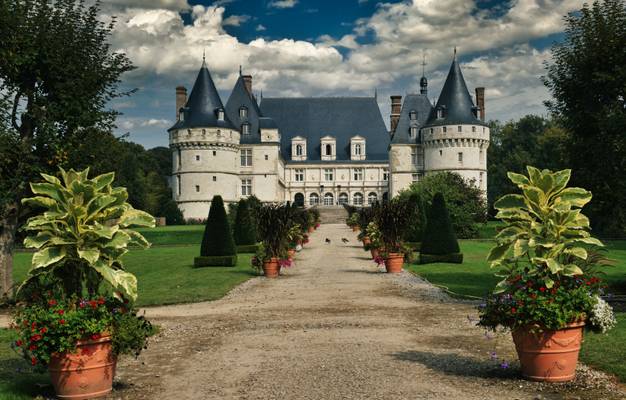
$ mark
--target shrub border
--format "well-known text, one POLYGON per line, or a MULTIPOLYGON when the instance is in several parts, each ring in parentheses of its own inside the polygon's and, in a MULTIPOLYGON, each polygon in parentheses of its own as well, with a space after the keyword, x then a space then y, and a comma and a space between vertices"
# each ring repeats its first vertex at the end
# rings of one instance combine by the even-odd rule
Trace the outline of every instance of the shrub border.
POLYGON ((234 267, 237 263, 237 255, 232 256, 200 256, 194 258, 194 267, 234 267))
POLYGON ((237 245, 236 248, 237 253, 256 253, 257 250, 259 246, 258 244, 253 244, 249 245, 237 245))
POLYGON ((463 253, 453 253, 441 255, 427 254, 420 253, 419 260, 419 264, 440 263, 451 263, 462 264, 463 260, 463 253))

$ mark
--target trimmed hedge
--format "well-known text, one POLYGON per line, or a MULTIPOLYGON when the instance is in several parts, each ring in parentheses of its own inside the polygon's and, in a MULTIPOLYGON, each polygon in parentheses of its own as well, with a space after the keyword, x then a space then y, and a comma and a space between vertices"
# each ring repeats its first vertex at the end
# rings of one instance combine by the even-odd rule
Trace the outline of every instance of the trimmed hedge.
POLYGON ((256 243, 257 231, 255 223, 251 215, 248 203, 245 199, 241 199, 238 204, 234 228, 234 240, 237 245, 253 245, 256 243))
POLYGON ((258 249, 259 245, 257 244, 254 244, 250 245, 237 245, 236 248, 238 254, 241 253, 256 253, 256 252, 258 249))
POLYGON ((200 256, 204 257, 213 256, 231 256, 236 255, 236 251, 234 242, 224 206, 224 204, 221 196, 217 195, 213 197, 201 245, 201 249, 200 256))
POLYGON ((194 267, 234 267, 237 263, 237 254, 232 256, 202 256, 194 258, 194 267))
POLYGON ((410 247, 413 250, 419 252, 421 249, 421 242, 406 242, 406 245, 410 247))
POLYGON ((421 246, 421 253, 432 255, 445 255, 449 254, 460 253, 460 249, 453 229, 443 195, 436 192, 429 212, 425 231, 421 246))
POLYGON ((420 254, 419 260, 419 264, 440 263, 453 263, 462 264, 463 260, 463 253, 451 253, 453 254, 440 255, 424 254, 420 254))

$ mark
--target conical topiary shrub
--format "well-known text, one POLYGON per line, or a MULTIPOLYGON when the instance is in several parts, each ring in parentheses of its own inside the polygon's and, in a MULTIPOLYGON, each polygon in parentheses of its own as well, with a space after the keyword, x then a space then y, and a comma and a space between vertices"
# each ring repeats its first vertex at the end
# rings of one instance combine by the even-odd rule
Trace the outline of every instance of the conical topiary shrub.
POLYGON ((237 259, 235 245, 231 232, 223 202, 222 197, 218 195, 213 197, 202 241, 200 257, 196 257, 194 261, 194 266, 234 266, 237 259))
POLYGON ((436 193, 433 199, 429 212, 421 246, 420 259, 420 264, 439 262, 462 263, 463 259, 450 219, 443 195, 440 193, 436 193))
POLYGON ((237 252, 241 253, 245 252, 256 253, 256 243, 257 233, 256 222, 252 217, 250 208, 246 199, 241 199, 238 204, 237 209, 237 213, 233 229, 234 233, 234 240, 237 247, 237 252))

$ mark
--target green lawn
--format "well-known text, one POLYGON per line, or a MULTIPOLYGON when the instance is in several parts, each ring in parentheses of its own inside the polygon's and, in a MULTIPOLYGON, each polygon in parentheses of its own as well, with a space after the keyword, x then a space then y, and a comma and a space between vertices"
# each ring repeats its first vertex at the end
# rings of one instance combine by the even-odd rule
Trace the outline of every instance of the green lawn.
POLYGON ((168 226, 152 228, 137 229, 153 246, 172 245, 200 245, 205 225, 181 225, 179 226, 168 226))
MULTIPOLYGON (((408 266, 409 270, 423 277, 435 285, 445 288, 454 294, 474 298, 482 298, 492 290, 499 278, 494 276, 486 261, 486 257, 494 242, 486 240, 464 240, 459 243, 464 256, 464 264, 446 264, 448 263, 422 265, 412 264, 408 266)), ((589 333, 586 338, 581 355, 583 361, 615 375, 623 382, 626 382, 626 317, 626 313, 618 313, 618 326, 607 334, 603 335, 589 333)), ((626 294, 626 240, 607 241, 608 257, 613 260, 613 266, 605 268, 606 275, 602 278, 608 283, 610 291, 616 294, 626 294)))
POLYGON ((15 338, 14 332, 4 329, 0 329, 0 400, 23 400, 32 399, 38 395, 47 395, 52 397, 53 391, 49 382, 49 377, 47 373, 41 374, 33 372, 27 364, 9 345, 15 338))

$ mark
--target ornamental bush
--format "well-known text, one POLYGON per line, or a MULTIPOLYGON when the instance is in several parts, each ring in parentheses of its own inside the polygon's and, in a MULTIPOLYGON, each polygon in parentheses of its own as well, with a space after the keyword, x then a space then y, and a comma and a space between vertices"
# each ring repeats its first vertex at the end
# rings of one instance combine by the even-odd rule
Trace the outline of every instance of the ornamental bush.
POLYGON ((238 204, 234 229, 234 240, 237 245, 252 245, 256 243, 257 232, 255 223, 251 215, 247 200, 245 199, 241 199, 238 204))
MULTIPOLYGON (((461 253, 452 225, 443 195, 439 192, 433 197, 433 201, 428 215, 427 222, 421 247, 421 252, 425 255, 448 255, 461 253)), ((428 260, 436 260, 432 258, 428 260)))
POLYGON ((221 196, 217 195, 213 197, 201 245, 201 257, 214 256, 231 256, 236 254, 235 244, 232 236, 223 201, 221 196))

